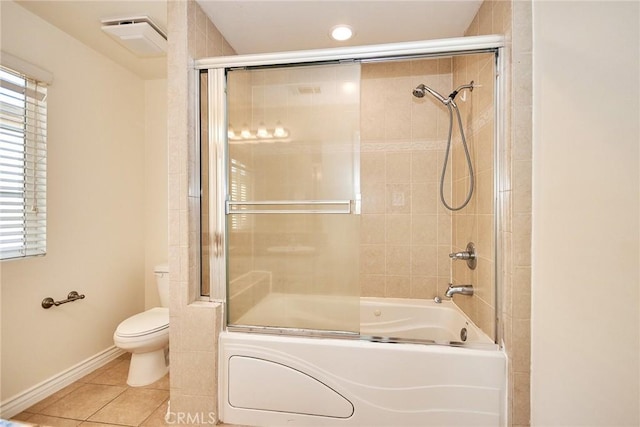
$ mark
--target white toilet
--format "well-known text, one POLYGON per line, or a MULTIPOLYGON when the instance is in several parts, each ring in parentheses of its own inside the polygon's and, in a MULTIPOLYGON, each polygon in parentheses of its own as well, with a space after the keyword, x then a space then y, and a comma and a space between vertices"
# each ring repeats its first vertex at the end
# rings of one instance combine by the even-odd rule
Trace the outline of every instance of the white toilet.
POLYGON ((169 370, 167 353, 169 341, 169 277, 167 265, 158 265, 154 270, 161 303, 161 307, 156 307, 135 315, 121 322, 114 333, 114 343, 119 348, 132 353, 128 375, 127 384, 135 387, 148 385, 162 378, 169 370))

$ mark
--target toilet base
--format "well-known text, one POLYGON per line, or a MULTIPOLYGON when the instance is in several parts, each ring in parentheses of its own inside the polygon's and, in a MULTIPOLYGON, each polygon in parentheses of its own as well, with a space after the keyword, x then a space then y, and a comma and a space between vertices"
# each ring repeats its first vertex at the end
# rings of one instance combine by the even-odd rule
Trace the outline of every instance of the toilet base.
POLYGON ((169 372, 169 367, 166 360, 165 353, 165 349, 163 348, 158 350, 144 353, 132 353, 127 381, 128 386, 139 387, 148 385, 157 381, 169 372))

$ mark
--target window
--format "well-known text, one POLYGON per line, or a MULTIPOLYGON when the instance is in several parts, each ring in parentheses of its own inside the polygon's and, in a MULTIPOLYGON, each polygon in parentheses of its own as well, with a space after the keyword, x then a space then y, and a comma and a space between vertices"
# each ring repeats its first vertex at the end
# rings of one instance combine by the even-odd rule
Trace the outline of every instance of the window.
POLYGON ((6 67, 0 65, 0 260, 46 254, 46 87, 37 81, 6 67))

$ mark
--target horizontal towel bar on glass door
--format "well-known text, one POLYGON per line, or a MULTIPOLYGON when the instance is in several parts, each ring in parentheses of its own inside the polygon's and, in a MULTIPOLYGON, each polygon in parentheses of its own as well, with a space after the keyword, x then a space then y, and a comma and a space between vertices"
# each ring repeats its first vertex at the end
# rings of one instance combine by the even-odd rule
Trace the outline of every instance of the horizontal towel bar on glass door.
POLYGON ((226 213, 229 214, 323 214, 350 214, 352 210, 351 206, 352 200, 274 200, 272 201, 226 201, 226 213), (268 206, 275 207, 271 209, 264 209, 268 206), (255 206, 261 208, 249 208, 255 206), (284 209, 281 207, 289 207, 284 209))

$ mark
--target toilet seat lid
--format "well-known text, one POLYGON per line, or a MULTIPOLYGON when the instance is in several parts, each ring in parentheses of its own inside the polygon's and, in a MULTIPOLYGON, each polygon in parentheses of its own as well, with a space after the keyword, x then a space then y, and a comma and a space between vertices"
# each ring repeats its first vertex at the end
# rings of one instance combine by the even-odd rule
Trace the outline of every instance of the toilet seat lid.
POLYGON ((116 334, 123 337, 133 337, 151 334, 168 328, 169 324, 169 309, 164 307, 156 307, 133 316, 121 322, 116 331, 116 334))

